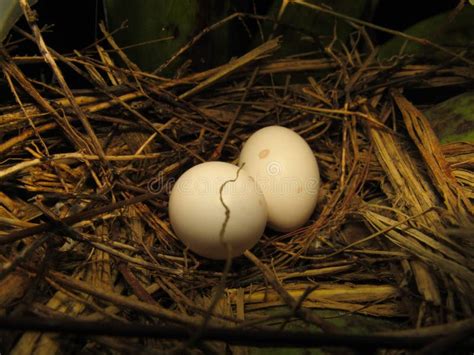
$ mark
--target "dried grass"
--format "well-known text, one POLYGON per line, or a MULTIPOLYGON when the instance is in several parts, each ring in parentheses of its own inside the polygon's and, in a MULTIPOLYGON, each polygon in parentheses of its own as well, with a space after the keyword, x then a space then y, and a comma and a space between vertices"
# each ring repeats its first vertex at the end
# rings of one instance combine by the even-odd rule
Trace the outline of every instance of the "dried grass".
MULTIPOLYGON (((474 275, 472 234, 474 185, 474 146, 465 142, 441 146, 421 111, 403 94, 406 88, 473 84, 469 68, 458 65, 440 67, 408 64, 402 56, 381 64, 357 51, 358 41, 346 51, 328 48, 331 57, 273 59, 281 39, 270 40, 243 56, 221 67, 171 80, 140 71, 125 55, 102 27, 110 46, 115 49, 126 66, 120 68, 102 47, 96 46, 97 55, 62 55, 47 47, 33 21, 30 25, 43 56, 12 57, 3 48, 0 65, 17 103, 0 108, 0 276, 0 314, 29 314, 58 319, 174 324, 198 328, 207 316, 209 327, 263 327, 297 317, 328 332, 344 332, 309 309, 332 309, 373 316, 409 319, 413 326, 424 327, 472 317, 474 275), (166 208, 170 183, 194 163, 219 158, 232 163, 246 138, 258 128, 273 124, 282 124, 301 134, 311 145, 320 164, 323 182, 318 209, 306 227, 285 235, 268 231, 255 248, 237 260, 225 278, 225 292, 209 314, 209 308, 222 279, 222 266, 188 252, 171 231, 166 208), (25 75, 21 66, 46 59, 60 86, 41 85, 25 75), (92 83, 88 93, 76 94, 60 73, 63 66, 68 66, 92 83), (279 317, 265 316, 264 310, 287 304, 289 311, 279 317), (292 78, 306 74, 307 84, 292 78)), ((12 353, 56 353, 66 340, 54 334, 25 333, 12 345, 12 353)), ((133 351, 138 342, 126 343, 111 337, 90 336, 88 346, 133 351)), ((180 342, 145 340, 145 347, 155 350, 178 346, 180 342)), ((223 351, 220 346, 210 343, 203 351, 223 351)))

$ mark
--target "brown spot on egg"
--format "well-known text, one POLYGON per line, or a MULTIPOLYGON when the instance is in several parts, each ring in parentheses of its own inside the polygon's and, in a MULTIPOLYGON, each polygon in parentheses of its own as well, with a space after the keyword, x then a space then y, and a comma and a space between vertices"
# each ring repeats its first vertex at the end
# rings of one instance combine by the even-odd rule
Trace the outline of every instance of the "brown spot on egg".
POLYGON ((260 159, 264 159, 265 158, 270 154, 270 150, 269 149, 265 149, 261 151, 258 155, 260 159))
POLYGON ((297 193, 301 193, 303 191, 303 187, 302 186, 298 186, 297 191, 297 193))

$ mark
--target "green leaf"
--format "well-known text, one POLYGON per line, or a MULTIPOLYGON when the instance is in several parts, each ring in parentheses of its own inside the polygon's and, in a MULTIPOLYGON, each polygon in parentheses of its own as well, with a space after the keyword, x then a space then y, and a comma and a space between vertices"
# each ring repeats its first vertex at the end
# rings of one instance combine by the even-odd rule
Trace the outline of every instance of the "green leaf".
MULTIPOLYGON (((157 68, 175 54, 203 29, 217 22, 225 17, 235 8, 236 12, 240 10, 240 3, 232 6, 230 0, 211 0, 207 1, 191 0, 144 0, 132 2, 127 0, 104 0, 109 28, 111 32, 120 27, 124 20, 128 22, 127 28, 114 34, 114 37, 121 47, 134 46, 125 50, 129 58, 140 66, 143 70, 151 71, 157 68), (157 43, 157 40, 167 38, 171 38, 157 43), (135 46, 141 43, 144 45, 135 46)), ((225 24, 216 30, 206 34, 204 38, 195 44, 175 61, 165 72, 169 74, 175 74, 177 67, 190 59, 195 67, 207 68, 225 63, 229 60, 230 47, 238 43, 230 28, 230 24, 225 24)))
MULTIPOLYGON (((474 17, 474 8, 465 6, 456 17, 451 18, 452 12, 450 11, 434 16, 422 21, 407 29, 404 33, 417 37, 427 39, 435 43, 451 49, 455 52, 462 48, 466 48, 471 42, 474 35, 474 26, 472 26, 474 17)), ((405 44, 407 45, 403 50, 403 54, 419 55, 425 57, 431 57, 437 60, 442 60, 450 57, 449 55, 441 52, 429 46, 424 46, 415 42, 399 37, 395 37, 380 47, 379 54, 379 58, 388 58, 392 56, 397 55, 405 44)))
POLYGON ((441 143, 462 142, 460 141, 474 143, 474 92, 467 92, 436 105, 424 112, 424 113, 430 122, 441 143))
MULTIPOLYGON (((320 49, 318 41, 324 46, 329 44, 333 37, 335 24, 337 31, 337 37, 341 42, 346 42, 350 33, 355 30, 344 21, 340 20, 336 20, 333 16, 319 12, 297 4, 290 4, 286 8, 276 33, 276 35, 283 35, 282 47, 279 51, 279 55, 283 57, 288 55, 302 53, 320 49)), ((340 12, 355 18, 361 18, 363 14, 373 12, 375 0, 355 0, 351 1, 343 0, 329 0, 323 2, 335 11, 340 12)), ((276 19, 283 0, 275 0, 267 15, 276 19)), ((273 31, 273 23, 264 22, 264 32, 267 36, 273 31)), ((322 1, 308 0, 309 3, 314 3, 320 5, 322 1)))
MULTIPOLYGON (((371 334, 377 331, 388 331, 401 328, 401 326, 396 322, 381 318, 348 313, 343 311, 323 310, 315 310, 313 312, 330 323, 347 332, 354 334, 371 334)), ((323 349, 308 349, 286 348, 259 348, 249 347, 249 355, 283 355, 290 354, 298 355, 302 354, 321 355, 329 354, 332 352, 328 352, 323 349)), ((284 330, 303 331, 312 331, 316 332, 321 330, 315 325, 309 324, 301 320, 287 322, 285 326, 284 330)), ((262 316, 278 315, 288 310, 285 306, 266 309, 258 313, 262 316)), ((279 327, 279 324, 274 326, 279 327)))
POLYGON ((139 1, 117 0, 105 0, 105 4, 109 29, 112 32, 127 21, 127 28, 118 32, 114 36, 120 46, 135 46, 125 50, 127 55, 144 70, 154 70, 181 48, 192 36, 198 24, 199 5, 197 0, 143 0, 139 1), (168 37, 174 38, 158 42, 156 40, 168 37), (138 44, 151 41, 156 42, 136 46, 138 44))
MULTIPOLYGON (((5 39, 9 31, 22 15, 23 13, 19 5, 18 0, 0 0, 0 44, 5 39)), ((30 0, 29 3, 31 5, 35 4, 38 0, 30 0)))

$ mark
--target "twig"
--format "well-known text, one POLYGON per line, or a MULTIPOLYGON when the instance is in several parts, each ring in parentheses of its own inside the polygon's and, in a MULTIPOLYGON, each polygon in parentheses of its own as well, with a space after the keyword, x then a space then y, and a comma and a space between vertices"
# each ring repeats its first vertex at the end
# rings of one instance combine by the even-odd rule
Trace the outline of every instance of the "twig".
POLYGON ((120 272, 124 278, 133 290, 134 293, 141 301, 155 305, 159 305, 153 298, 140 283, 137 279, 133 274, 125 263, 119 263, 118 267, 117 267, 120 272))
POLYGON ((418 355, 430 355, 445 354, 449 350, 453 349, 456 344, 461 344, 468 340, 472 340, 474 336, 474 319, 470 319, 468 323, 463 327, 438 339, 434 340, 433 342, 426 345, 418 352, 418 355))
POLYGON ((4 49, 0 47, 0 52, 3 56, 0 56, 0 63, 6 71, 20 83, 20 84, 28 93, 46 112, 50 113, 57 123, 64 131, 68 137, 78 150, 83 149, 90 151, 88 144, 74 128, 70 124, 66 118, 61 117, 51 104, 44 98, 41 95, 14 63, 9 60, 10 59, 8 54, 4 49))
MULTIPOLYGON (((210 158, 210 160, 218 160, 220 157, 225 144, 235 123, 240 115, 242 111, 243 105, 241 104, 238 107, 229 123, 227 128, 219 144, 215 149, 210 158)), ((254 83, 260 67, 256 67, 253 72, 251 77, 242 96, 241 101, 243 103, 246 99, 250 90, 254 83)))
POLYGON ((244 15, 241 13, 233 13, 203 30, 197 35, 193 38, 180 49, 170 58, 153 71, 153 75, 161 72, 166 68, 180 56, 189 49, 203 37, 208 33, 216 29, 235 18, 244 15))
POLYGON ((37 239, 29 245, 24 247, 18 254, 16 258, 11 262, 5 265, 0 268, 0 281, 2 280, 17 268, 21 262, 30 257, 31 257, 32 253, 42 246, 51 236, 51 234, 47 234, 46 236, 41 237, 37 239))
MULTIPOLYGON (((435 338, 431 336, 412 338, 400 336, 359 335, 349 334, 325 334, 313 332, 278 331, 265 329, 245 330, 241 329, 208 327, 201 336, 203 340, 221 341, 229 344, 262 347, 311 348, 327 346, 366 349, 386 348, 395 349, 417 349, 432 342, 435 338)), ((123 324, 116 322, 98 322, 78 321, 62 319, 41 319, 29 317, 16 318, 0 317, 0 328, 9 331, 15 330, 78 334, 85 335, 105 335, 127 337, 145 337, 161 339, 167 339, 184 340, 188 338, 193 329, 169 325, 129 324, 123 324)), ((463 349, 473 349, 474 345, 471 341, 459 347, 463 349)))
MULTIPOLYGON (((105 213, 131 205, 155 198, 158 195, 154 193, 146 193, 127 200, 124 200, 100 207, 75 214, 64 218, 59 221, 60 222, 67 225, 72 225, 81 221, 93 218, 105 213)), ((56 225, 52 223, 45 223, 32 227, 13 232, 4 236, 0 236, 0 245, 11 243, 28 237, 37 234, 46 232, 56 225)))
POLYGON ((47 277, 54 279, 52 280, 68 288, 80 291, 99 298, 103 300, 153 316, 163 320, 188 326, 198 326, 198 319, 184 314, 177 313, 157 305, 150 304, 142 301, 134 300, 112 292, 108 292, 97 288, 83 281, 76 280, 70 277, 61 274, 57 272, 53 272, 47 277))
POLYGON ((39 133, 47 131, 55 128, 58 126, 56 122, 51 122, 44 125, 35 128, 31 128, 24 131, 20 134, 0 144, 0 154, 4 153, 17 144, 24 141, 33 136, 40 136, 39 133))
POLYGON ((327 322, 315 314, 303 308, 298 308, 298 301, 296 300, 289 294, 275 277, 271 270, 264 264, 253 254, 248 250, 243 254, 251 261, 252 261, 263 274, 265 278, 279 295, 282 299, 291 309, 295 311, 295 314, 301 317, 307 321, 317 325, 326 333, 336 333, 340 330, 335 326, 327 322))
POLYGON ((51 67, 62 88, 65 95, 68 99, 73 109, 76 113, 79 119, 83 125, 91 140, 95 150, 103 162, 105 162, 104 158, 105 154, 99 141, 85 114, 76 101, 74 96, 66 82, 62 74, 53 57, 47 47, 44 41, 40 30, 36 24, 36 17, 34 16, 29 4, 26 0, 20 0, 20 4, 22 8, 28 23, 32 30, 36 39, 36 42, 45 60, 51 67))
POLYGON ((184 99, 196 94, 212 84, 240 69, 251 62, 256 60, 274 51, 279 48, 281 37, 276 38, 266 42, 237 59, 232 61, 225 65, 219 68, 217 72, 190 90, 184 93, 179 96, 180 99, 184 99))
MULTIPOLYGON (((100 160, 100 157, 97 155, 77 153, 58 153, 60 154, 55 154, 48 157, 34 159, 22 162, 5 169, 0 170, 0 180, 4 179, 23 170, 36 166, 51 162, 64 160, 71 159, 82 161, 89 161, 100 160)), ((128 161, 137 160, 154 159, 158 158, 163 154, 159 153, 151 153, 153 154, 139 155, 130 155, 112 156, 108 155, 103 157, 103 161, 128 161)))

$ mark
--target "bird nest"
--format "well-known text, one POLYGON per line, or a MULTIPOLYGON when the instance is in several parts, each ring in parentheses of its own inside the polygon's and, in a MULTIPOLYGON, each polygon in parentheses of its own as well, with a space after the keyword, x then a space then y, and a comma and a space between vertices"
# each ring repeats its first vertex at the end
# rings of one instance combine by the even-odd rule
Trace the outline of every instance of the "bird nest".
MULTIPOLYGON (((54 353, 67 350, 98 351, 107 349, 127 352, 177 350, 221 353, 226 349, 240 354, 251 349, 241 346, 329 346, 439 349, 460 341, 472 328, 474 271, 472 234, 474 185, 474 146, 465 142, 441 145, 420 108, 406 95, 407 91, 473 85, 472 69, 461 58, 443 65, 413 64, 411 58, 399 56, 380 63, 374 51, 359 53, 360 41, 368 40, 361 27, 349 49, 334 43, 324 52, 286 58, 275 57, 282 39, 274 38, 227 64, 205 71, 168 78, 140 71, 109 36, 89 54, 63 55, 46 46, 36 25, 31 22, 32 34, 23 34, 38 45, 42 55, 25 57, 15 56, 2 49, 0 65, 10 91, 10 103, 0 106, 0 327, 4 330, 0 343, 6 353, 54 353), (260 127, 280 124, 300 134, 312 148, 320 166, 322 184, 316 210, 307 225, 288 234, 267 230, 256 246, 230 263, 207 260, 187 250, 170 228, 167 205, 172 182, 191 166, 208 160, 236 161, 243 142, 260 127), (26 76, 23 67, 45 61, 56 79, 51 85, 26 76), (382 317, 387 327, 372 327, 371 334, 355 334, 362 327, 336 321, 357 318, 363 324, 382 317), (89 81, 90 89, 73 89, 61 72, 67 69, 89 81), (294 331, 297 320, 304 325, 294 331)), ((175 56, 181 55, 197 41, 193 41, 175 56)))

